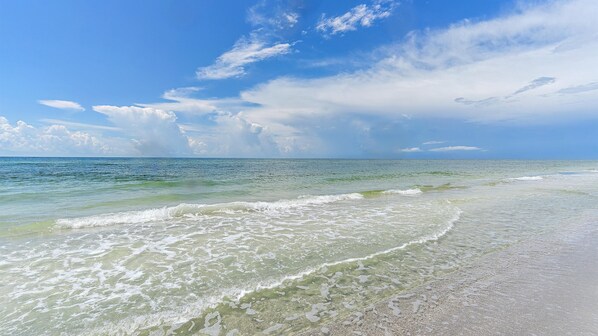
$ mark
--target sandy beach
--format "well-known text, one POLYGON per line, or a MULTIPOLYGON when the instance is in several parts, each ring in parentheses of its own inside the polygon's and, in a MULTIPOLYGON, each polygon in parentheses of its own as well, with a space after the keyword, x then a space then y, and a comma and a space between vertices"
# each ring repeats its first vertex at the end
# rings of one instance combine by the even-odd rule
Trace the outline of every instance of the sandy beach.
POLYGON ((369 307, 365 311, 356 312, 341 322, 323 327, 308 334, 353 335, 598 335, 598 249, 598 215, 587 215, 586 221, 569 226, 567 231, 539 236, 482 257, 463 269, 369 307))

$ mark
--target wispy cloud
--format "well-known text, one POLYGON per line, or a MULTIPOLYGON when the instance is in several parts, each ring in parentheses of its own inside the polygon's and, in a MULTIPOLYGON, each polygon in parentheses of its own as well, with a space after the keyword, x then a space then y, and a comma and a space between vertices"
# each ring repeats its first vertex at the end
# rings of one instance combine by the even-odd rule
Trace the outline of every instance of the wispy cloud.
POLYGON ((548 85, 554 83, 556 79, 553 77, 539 77, 530 82, 529 84, 519 89, 512 94, 512 96, 514 96, 537 88, 543 86, 548 85))
POLYGON ((399 152, 407 153, 422 152, 422 150, 418 147, 414 147, 410 148, 405 148, 399 149, 399 152))
POLYGON ((463 97, 459 97, 454 99, 455 102, 466 105, 482 106, 495 104, 500 102, 503 98, 495 97, 491 97, 483 99, 477 100, 473 100, 467 99, 463 97))
POLYGON ((69 110, 80 111, 84 111, 85 109, 78 103, 72 101, 62 100, 39 100, 38 102, 39 104, 59 109, 69 110))
POLYGON ((557 93, 562 94, 574 94, 586 92, 591 91, 598 90, 598 82, 594 82, 592 83, 585 84, 564 88, 559 90, 557 93))
POLYGON ((242 92, 240 98, 257 106, 245 110, 246 117, 264 125, 275 123, 292 124, 299 120, 354 114, 372 115, 394 121, 407 112, 412 118, 439 117, 484 122, 504 121, 531 122, 546 120, 548 116, 581 116, 591 114, 598 102, 598 90, 594 90, 593 84, 598 76, 598 69, 595 65, 598 54, 598 19, 598 3, 589 0, 550 1, 536 6, 518 8, 512 13, 486 21, 457 23, 444 29, 411 33, 403 43, 385 47, 378 53, 384 55, 370 66, 357 71, 310 79, 281 77, 242 92), (559 91, 563 93, 583 91, 587 93, 584 101, 576 101, 574 95, 544 95, 559 91), (506 101, 502 98, 525 87, 526 91, 517 95, 518 99, 506 101), (564 49, 558 47, 564 44, 568 46, 564 49), (552 84, 550 78, 558 78, 552 84))
POLYGON ((483 150, 482 148, 471 146, 449 146, 447 147, 443 147, 430 149, 429 151, 434 152, 439 152, 458 151, 479 151, 483 150))
POLYGON ((83 123, 54 119, 44 118, 39 120, 47 124, 68 126, 77 129, 92 129, 96 130, 115 131, 120 131, 120 128, 109 126, 96 125, 92 124, 83 123))
POLYGON ((487 106, 502 103, 508 102, 512 99, 518 95, 523 93, 529 91, 554 83, 557 79, 553 77, 540 77, 533 80, 526 85, 518 89, 514 92, 508 95, 501 97, 490 97, 483 99, 477 100, 473 100, 467 99, 463 97, 459 97, 454 100, 455 102, 466 105, 481 106, 487 106))
POLYGON ((428 141, 421 144, 424 145, 429 145, 442 144, 446 142, 447 141, 428 141))
POLYGON ((395 1, 383 0, 373 1, 372 5, 361 4, 354 7, 349 11, 339 16, 327 18, 324 13, 322 16, 316 27, 317 30, 328 35, 333 35, 344 32, 357 30, 358 27, 370 27, 375 21, 389 17, 396 6, 395 1))
POLYGON ((196 78, 203 80, 218 80, 243 76, 247 74, 247 65, 290 53, 292 49, 293 43, 282 40, 279 33, 293 27, 299 22, 300 16, 296 9, 300 6, 289 1, 283 1, 261 0, 247 11, 247 20, 256 28, 248 34, 238 39, 230 50, 220 55, 212 65, 201 67, 196 70, 196 78))
POLYGON ((246 74, 246 66, 253 63, 277 56, 286 54, 291 51, 291 44, 287 43, 268 44, 255 36, 250 38, 242 38, 236 42, 232 49, 219 56, 214 64, 206 67, 199 68, 196 73, 198 79, 224 79, 234 77, 240 77, 246 74))
POLYGON ((203 89, 196 87, 184 87, 171 89, 163 93, 162 98, 169 101, 165 102, 147 103, 138 103, 134 105, 168 111, 178 112, 195 115, 203 115, 220 112, 230 113, 231 111, 238 112, 249 105, 237 98, 212 98, 208 99, 193 97, 203 89))
POLYGON ((282 30, 294 27, 299 21, 300 16, 297 10, 297 3, 291 4, 292 1, 283 1, 261 0, 255 5, 249 8, 247 15, 247 21, 253 25, 272 30, 282 30))

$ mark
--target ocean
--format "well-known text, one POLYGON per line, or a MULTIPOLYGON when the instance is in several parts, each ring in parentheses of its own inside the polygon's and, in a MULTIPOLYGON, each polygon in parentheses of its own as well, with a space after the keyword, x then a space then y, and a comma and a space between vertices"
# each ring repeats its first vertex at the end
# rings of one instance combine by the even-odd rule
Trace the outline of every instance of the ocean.
POLYGON ((547 232, 558 232, 598 209, 598 161, 350 160, 44 158, 0 158, 0 335, 103 335, 110 334, 165 335, 176 334, 239 335, 300 333, 343 318, 390 297, 467 266, 480 257, 547 232))

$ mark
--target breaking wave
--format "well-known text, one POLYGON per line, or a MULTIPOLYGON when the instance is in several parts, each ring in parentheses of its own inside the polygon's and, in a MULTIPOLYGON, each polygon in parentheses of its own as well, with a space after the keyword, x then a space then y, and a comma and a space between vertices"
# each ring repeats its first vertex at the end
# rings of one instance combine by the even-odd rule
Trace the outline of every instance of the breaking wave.
POLYGON ((123 224, 139 224, 200 215, 219 214, 225 215, 246 212, 261 212, 273 214, 282 213, 292 209, 326 204, 341 201, 363 199, 363 195, 356 193, 348 194, 311 196, 304 196, 291 200, 282 200, 271 202, 257 201, 259 202, 235 202, 215 204, 180 204, 176 206, 134 211, 103 214, 84 217, 57 219, 56 223, 59 227, 77 229, 77 228, 96 227, 123 224))

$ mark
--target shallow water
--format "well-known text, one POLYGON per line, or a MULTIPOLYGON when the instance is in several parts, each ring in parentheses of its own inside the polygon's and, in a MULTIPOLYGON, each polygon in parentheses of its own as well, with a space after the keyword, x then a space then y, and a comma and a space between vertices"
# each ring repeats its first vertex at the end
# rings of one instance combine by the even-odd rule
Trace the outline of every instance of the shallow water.
POLYGON ((363 309, 370 304, 454 270, 480 256, 546 231, 558 230, 573 216, 598 204, 598 162, 576 161, 439 161, 140 159, 50 159, 2 158, 0 168, 0 330, 12 335, 49 334, 242 334, 299 332, 363 309))

